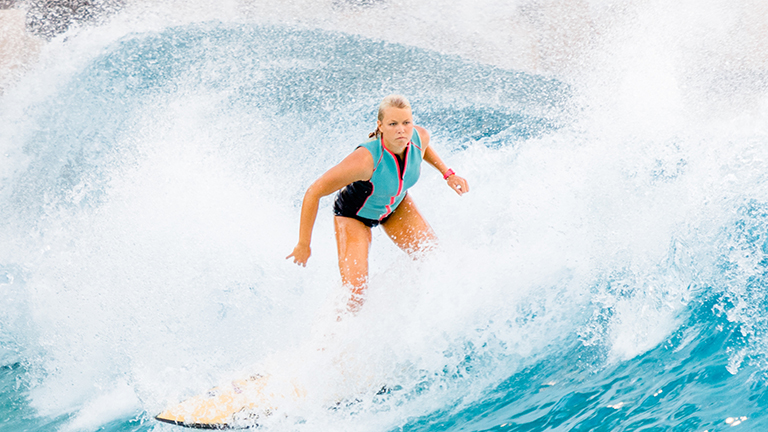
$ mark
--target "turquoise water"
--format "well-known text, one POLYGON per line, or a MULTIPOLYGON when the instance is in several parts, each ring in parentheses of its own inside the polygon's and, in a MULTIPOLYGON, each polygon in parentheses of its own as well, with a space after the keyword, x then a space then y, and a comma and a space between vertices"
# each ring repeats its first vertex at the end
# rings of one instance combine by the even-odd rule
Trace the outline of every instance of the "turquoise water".
MULTIPOLYGON (((677 431, 766 430, 766 269, 768 265, 768 151, 765 120, 755 106, 738 107, 732 117, 712 117, 695 92, 684 95, 682 108, 670 109, 665 88, 660 89, 658 107, 626 110, 601 100, 587 78, 523 73, 433 51, 344 33, 279 25, 209 21, 121 34, 97 45, 75 40, 2 98, 0 234, 0 364, 0 431, 180 431, 151 418, 166 406, 236 376, 256 371, 294 378, 309 390, 306 400, 288 403, 265 422, 263 430, 479 431, 600 430, 677 431), (308 269, 295 268, 284 260, 295 242, 301 198, 308 184, 368 136, 380 98, 394 91, 410 96, 417 123, 427 128, 442 158, 469 180, 473 192, 460 198, 450 194, 437 173, 426 170, 412 195, 442 240, 439 251, 419 263, 408 260, 378 232, 374 234, 369 299, 360 315, 340 324, 330 321, 338 288, 329 199, 323 201, 308 269)), ((714 78, 704 100, 731 89, 714 78)), ((614 77, 597 71, 606 84, 614 77)))

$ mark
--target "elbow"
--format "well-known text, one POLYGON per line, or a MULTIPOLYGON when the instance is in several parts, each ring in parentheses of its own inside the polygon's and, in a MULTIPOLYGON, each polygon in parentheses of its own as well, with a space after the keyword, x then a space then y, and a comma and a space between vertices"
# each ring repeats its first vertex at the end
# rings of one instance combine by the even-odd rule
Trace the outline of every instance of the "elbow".
POLYGON ((311 185, 305 192, 303 200, 305 203, 313 201, 319 201, 320 197, 316 192, 317 191, 311 185))
POLYGON ((315 183, 309 187, 305 193, 304 198, 304 202, 319 202, 320 198, 328 194, 324 194, 321 188, 315 183))

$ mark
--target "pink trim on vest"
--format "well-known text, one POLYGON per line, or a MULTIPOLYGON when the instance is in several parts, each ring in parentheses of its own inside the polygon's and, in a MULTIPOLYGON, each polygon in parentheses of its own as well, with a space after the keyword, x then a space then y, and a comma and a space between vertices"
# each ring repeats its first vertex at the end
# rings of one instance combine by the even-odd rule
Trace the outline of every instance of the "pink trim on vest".
MULTIPOLYGON (((371 185, 371 193, 367 196, 365 200, 361 206, 355 214, 360 217, 359 212, 363 209, 364 209, 370 197, 374 195, 375 187, 374 183, 369 180, 369 181, 371 185)), ((381 162, 383 158, 383 151, 380 155, 379 159, 375 164, 373 171, 374 172, 376 171, 381 162)), ((383 142, 382 143, 382 147, 384 147, 383 142)))
POLYGON ((391 205, 394 205, 396 199, 402 191, 404 180, 404 174, 407 169, 409 150, 412 143, 411 141, 406 145, 404 157, 404 162, 402 171, 401 171, 399 162, 396 155, 384 146, 382 141, 382 148, 392 155, 395 162, 398 175, 398 190, 395 195, 391 197, 389 205, 385 206, 386 213, 378 219, 380 220, 392 213, 391 205))

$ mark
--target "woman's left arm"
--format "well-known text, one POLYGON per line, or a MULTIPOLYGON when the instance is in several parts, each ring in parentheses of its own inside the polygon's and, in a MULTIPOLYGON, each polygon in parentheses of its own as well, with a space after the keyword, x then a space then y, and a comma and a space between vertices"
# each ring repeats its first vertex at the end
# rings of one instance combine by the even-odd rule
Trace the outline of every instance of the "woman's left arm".
POLYGON ((469 192, 469 188, 466 180, 463 178, 455 174, 452 169, 449 169, 434 150, 429 144, 430 138, 428 132, 423 128, 418 126, 414 126, 417 130, 422 143, 423 151, 423 160, 425 161, 437 169, 446 180, 448 185, 460 195, 469 192))

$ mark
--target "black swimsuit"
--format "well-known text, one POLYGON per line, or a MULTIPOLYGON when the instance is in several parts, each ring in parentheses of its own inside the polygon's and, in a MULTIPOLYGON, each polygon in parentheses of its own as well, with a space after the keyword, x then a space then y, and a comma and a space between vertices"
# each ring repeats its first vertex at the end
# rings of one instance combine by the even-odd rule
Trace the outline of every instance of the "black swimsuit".
MULTIPOLYGON (((373 185, 369 180, 357 181, 350 184, 341 189, 337 195, 334 204, 334 215, 356 219, 371 228, 375 227, 387 221, 391 217, 392 213, 380 220, 365 218, 357 215, 358 211, 362 208, 366 201, 373 191, 373 185)), ((405 162, 401 157, 397 156, 396 158, 400 167, 400 172, 404 171, 405 162)))

